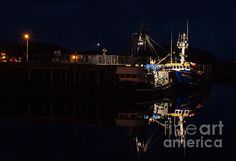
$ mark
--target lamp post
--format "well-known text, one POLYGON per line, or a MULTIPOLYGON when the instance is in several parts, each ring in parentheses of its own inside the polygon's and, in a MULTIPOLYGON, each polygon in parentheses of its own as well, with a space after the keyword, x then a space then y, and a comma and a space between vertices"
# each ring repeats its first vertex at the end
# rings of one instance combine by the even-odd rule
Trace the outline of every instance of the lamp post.
POLYGON ((26 63, 28 63, 29 55, 29 41, 30 35, 28 34, 24 34, 24 38, 26 41, 26 63))

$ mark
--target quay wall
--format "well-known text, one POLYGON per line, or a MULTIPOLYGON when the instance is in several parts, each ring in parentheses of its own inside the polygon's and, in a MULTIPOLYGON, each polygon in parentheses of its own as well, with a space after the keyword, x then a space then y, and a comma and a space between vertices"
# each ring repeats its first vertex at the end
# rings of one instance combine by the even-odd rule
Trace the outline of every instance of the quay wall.
POLYGON ((33 116, 40 115, 38 116, 72 117, 83 120, 92 120, 84 117, 91 117, 97 120, 103 121, 110 117, 104 117, 104 115, 109 116, 111 111, 112 97, 113 87, 117 81, 115 74, 116 66, 98 65, 64 64, 63 65, 51 64, 41 64, 43 65, 35 64, 0 64, 0 106, 5 108, 0 108, 0 114, 9 115, 13 114, 19 116, 26 115, 33 116))
MULTIPOLYGON (((10 116, 14 115, 17 116, 34 117, 38 116, 43 117, 68 117, 77 119, 88 122, 96 120, 95 122, 109 122, 108 120, 112 118, 111 114, 113 109, 113 98, 118 79, 115 72, 118 65, 67 64, 4 64, 0 64, 0 108, 0 115, 5 116, 10 116)), ((211 77, 211 67, 203 65, 198 68, 203 71, 208 72, 208 76, 211 77)), ((129 98, 125 98, 124 100, 129 100, 129 98)))

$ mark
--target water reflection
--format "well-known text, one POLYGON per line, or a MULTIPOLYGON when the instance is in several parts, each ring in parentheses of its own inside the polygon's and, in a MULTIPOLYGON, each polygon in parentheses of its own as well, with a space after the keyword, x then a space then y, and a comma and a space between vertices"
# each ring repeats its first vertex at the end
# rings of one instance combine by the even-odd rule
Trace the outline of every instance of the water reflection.
POLYGON ((158 146, 163 148, 163 140, 167 139, 172 139, 176 140, 181 148, 185 142, 186 136, 186 127, 190 121, 199 115, 202 108, 210 93, 210 89, 201 91, 188 93, 183 93, 179 95, 174 96, 172 95, 163 97, 151 102, 138 103, 134 106, 128 107, 126 106, 122 108, 117 112, 115 120, 115 125, 123 127, 126 129, 128 137, 130 138, 131 143, 136 150, 138 154, 142 156, 151 151, 154 145, 156 150, 158 146))
POLYGON ((103 157, 100 156, 117 154, 117 155, 125 155, 119 160, 133 160, 133 154, 143 159, 151 161, 147 158, 162 154, 167 154, 163 145, 164 138, 177 138, 183 144, 186 137, 184 134, 186 126, 190 120, 200 115, 205 102, 209 95, 211 89, 191 92, 174 93, 153 99, 146 99, 145 101, 132 99, 132 95, 126 97, 117 95, 107 94, 105 97, 97 91, 87 91, 88 93, 70 96, 63 98, 64 95, 55 97, 54 94, 48 96, 40 97, 26 95, 31 102, 23 101, 22 97, 14 97, 15 101, 2 102, 0 112, 2 116, 10 118, 1 122, 3 131, 5 135, 2 134, 2 138, 7 138, 5 144, 2 144, 2 150, 7 145, 15 147, 17 143, 8 144, 13 137, 20 147, 11 153, 18 153, 19 149, 31 153, 31 146, 22 148, 22 144, 30 144, 40 138, 41 140, 31 145, 38 148, 37 152, 44 158, 51 158, 48 156, 57 155, 59 150, 64 158, 61 160, 68 160, 68 155, 72 158, 79 158, 82 160, 88 160, 87 157, 91 157, 90 152, 97 153, 90 160, 95 160, 98 156, 102 157, 97 159, 101 161, 103 157), (23 121, 22 125, 13 125, 11 118, 20 116, 23 121), (46 149, 41 155, 41 149, 44 149, 48 143, 50 148, 46 149), (56 146, 59 144, 65 142, 67 146, 56 146), (71 122, 64 124, 68 119, 73 120, 73 125, 71 122), (81 151, 82 158, 77 155, 77 151, 81 151), (33 119, 40 118, 36 125, 33 119), (54 154, 47 154, 53 148, 54 154), (56 124, 51 120, 60 120, 56 124), (17 134, 10 138, 8 134, 17 134), (20 133, 22 138, 19 139, 18 134, 20 133), (7 129, 11 126, 12 132, 7 129), (76 151, 72 156, 71 151, 76 151), (127 155, 132 159, 127 159, 127 155), (43 124, 40 123, 43 119, 43 124))

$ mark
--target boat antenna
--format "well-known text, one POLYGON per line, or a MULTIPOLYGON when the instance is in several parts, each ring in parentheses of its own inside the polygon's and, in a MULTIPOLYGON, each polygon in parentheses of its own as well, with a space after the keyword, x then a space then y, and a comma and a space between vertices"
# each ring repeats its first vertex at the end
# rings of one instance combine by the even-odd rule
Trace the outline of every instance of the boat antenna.
POLYGON ((188 18, 187 20, 187 40, 188 42, 189 34, 189 27, 188 18))
POLYGON ((172 57, 173 49, 173 44, 172 40, 173 42, 172 37, 172 30, 171 33, 171 42, 170 53, 171 65, 173 62, 173 55, 172 57))

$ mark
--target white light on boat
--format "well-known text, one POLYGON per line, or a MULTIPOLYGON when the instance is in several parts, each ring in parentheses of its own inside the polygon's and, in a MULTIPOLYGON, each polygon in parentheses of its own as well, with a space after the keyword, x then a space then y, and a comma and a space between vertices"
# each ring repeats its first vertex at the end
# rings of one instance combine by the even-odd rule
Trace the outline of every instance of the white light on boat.
POLYGON ((145 44, 143 42, 139 42, 138 45, 141 46, 145 44))

